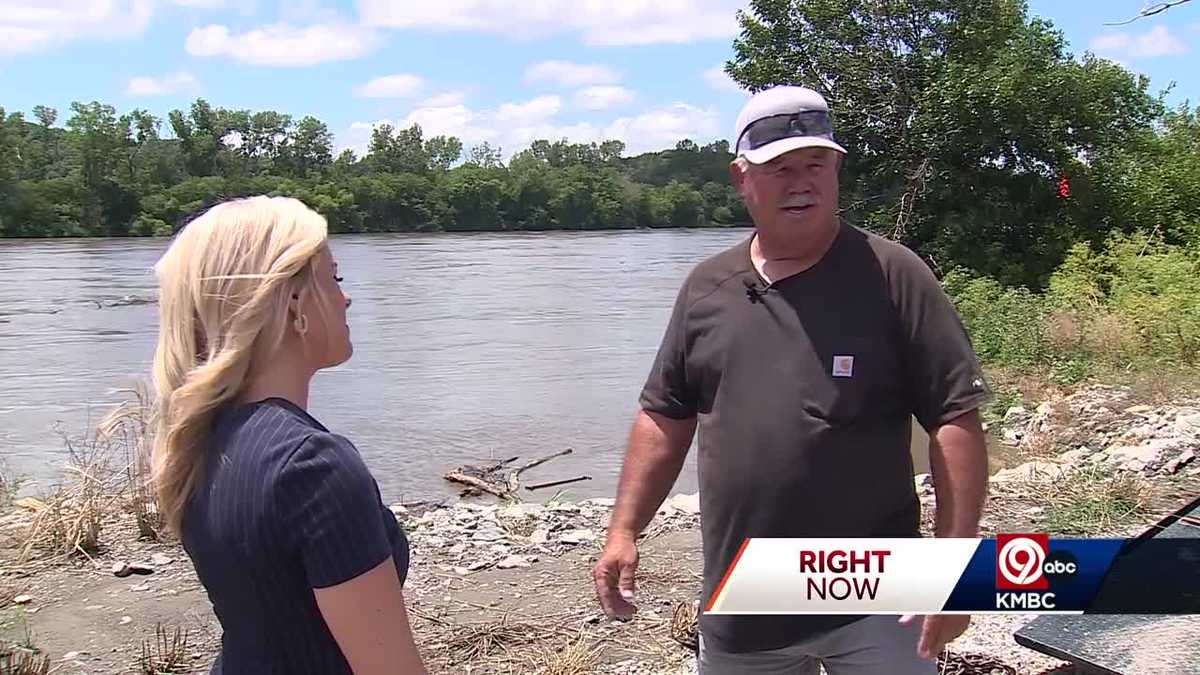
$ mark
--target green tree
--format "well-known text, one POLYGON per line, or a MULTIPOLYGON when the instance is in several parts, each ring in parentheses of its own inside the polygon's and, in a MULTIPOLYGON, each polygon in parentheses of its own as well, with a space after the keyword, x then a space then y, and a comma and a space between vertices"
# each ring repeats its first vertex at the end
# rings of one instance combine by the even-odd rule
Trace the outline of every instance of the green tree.
POLYGON ((462 157, 463 144, 458 138, 450 136, 436 136, 426 141, 424 149, 430 168, 438 172, 445 172, 462 157))
POLYGON ((847 148, 844 200, 851 216, 950 265, 957 264, 1013 282, 1042 284, 1074 240, 1094 234, 1095 220, 1075 218, 1055 193, 1059 173, 1087 174, 1087 159, 1131 140, 1157 113, 1156 103, 1146 92, 1148 82, 1111 63, 1090 57, 1077 62, 1066 49, 1062 35, 1044 20, 1028 17, 1025 1, 1015 0, 752 0, 748 11, 738 12, 742 30, 727 70, 736 81, 754 91, 776 84, 802 84, 818 90, 832 103, 837 136, 847 148))
POLYGON ((289 175, 302 178, 323 175, 330 167, 333 161, 332 154, 333 137, 325 123, 311 116, 306 116, 297 123, 292 133, 290 142, 286 148, 284 166, 289 175))

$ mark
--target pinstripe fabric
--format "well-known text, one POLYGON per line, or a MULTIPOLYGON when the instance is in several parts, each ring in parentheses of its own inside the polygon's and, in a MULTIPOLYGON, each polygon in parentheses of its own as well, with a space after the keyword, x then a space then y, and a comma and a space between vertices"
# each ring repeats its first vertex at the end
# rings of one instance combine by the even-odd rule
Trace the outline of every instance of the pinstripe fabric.
POLYGON ((203 481, 188 504, 183 530, 183 541, 223 628, 222 652, 211 672, 227 675, 318 674, 351 673, 348 665, 319 613, 312 589, 332 586, 354 578, 392 556, 403 582, 408 568, 408 541, 390 511, 384 507, 376 483, 355 448, 348 440, 331 432, 301 409, 282 399, 271 399, 225 410, 217 417, 211 438, 211 455, 203 481))

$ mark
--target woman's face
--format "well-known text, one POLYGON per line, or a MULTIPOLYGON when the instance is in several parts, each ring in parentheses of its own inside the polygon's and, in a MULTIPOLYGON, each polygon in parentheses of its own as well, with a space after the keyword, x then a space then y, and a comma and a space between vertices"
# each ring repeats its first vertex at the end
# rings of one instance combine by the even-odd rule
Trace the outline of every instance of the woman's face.
POLYGON ((304 342, 317 369, 331 367, 344 363, 351 357, 353 351, 346 315, 352 299, 341 290, 338 266, 329 249, 326 245, 317 255, 315 269, 314 296, 301 311, 308 316, 308 330, 304 342))

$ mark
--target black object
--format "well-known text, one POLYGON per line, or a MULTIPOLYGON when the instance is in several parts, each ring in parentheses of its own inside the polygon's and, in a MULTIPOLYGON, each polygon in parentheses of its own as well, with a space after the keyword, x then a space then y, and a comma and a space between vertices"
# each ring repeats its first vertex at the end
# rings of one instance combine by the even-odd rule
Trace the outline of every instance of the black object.
POLYGON ((1200 514, 1200 498, 1153 525, 1126 546, 1085 616, 1045 615, 1038 617, 1014 633, 1014 640, 1023 646, 1075 664, 1085 672, 1118 675, 1147 673, 1200 674, 1200 644, 1193 638, 1200 629, 1200 614, 1196 614, 1195 599, 1200 590, 1196 564, 1187 561, 1198 549, 1200 530, 1196 516, 1200 514), (1129 608, 1143 613, 1108 613, 1129 608))
POLYGON ((762 303, 765 296, 765 292, 770 289, 759 290, 757 282, 748 279, 743 281, 746 288, 746 295, 751 304, 755 304, 762 303))

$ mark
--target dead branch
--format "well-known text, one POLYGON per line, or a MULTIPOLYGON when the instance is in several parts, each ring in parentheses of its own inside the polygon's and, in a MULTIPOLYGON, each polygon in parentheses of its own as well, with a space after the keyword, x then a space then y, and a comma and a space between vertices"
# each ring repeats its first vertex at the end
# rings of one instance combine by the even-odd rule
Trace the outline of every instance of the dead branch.
POLYGON ((1191 0, 1173 0, 1175 1, 1163 2, 1151 5, 1148 5, 1132 18, 1120 22, 1106 23, 1103 25, 1116 26, 1130 24, 1139 19, 1155 15, 1165 11, 1171 7, 1183 4, 1191 0))
POLYGON ((468 475, 459 471, 452 471, 443 476, 446 480, 470 486, 474 488, 501 498, 506 498, 510 496, 509 492, 490 483, 480 478, 468 475))
POLYGON ((527 490, 532 491, 544 488, 569 484, 582 481, 591 480, 591 476, 584 475, 574 478, 531 485, 526 487, 527 490))
POLYGON ((525 471, 551 460, 555 458, 571 454, 573 451, 570 447, 564 450, 542 458, 529 462, 517 469, 515 473, 518 476, 525 471))
MULTIPOLYGON (((444 478, 449 481, 466 485, 471 489, 491 494, 502 499, 519 500, 518 495, 520 488, 520 475, 526 471, 558 457, 570 454, 574 451, 570 448, 550 455, 530 461, 514 470, 503 472, 504 468, 516 461, 519 457, 513 457, 482 467, 467 465, 461 466, 445 474, 444 478)), ((589 476, 556 483, 548 483, 531 489, 589 479, 589 476)))

